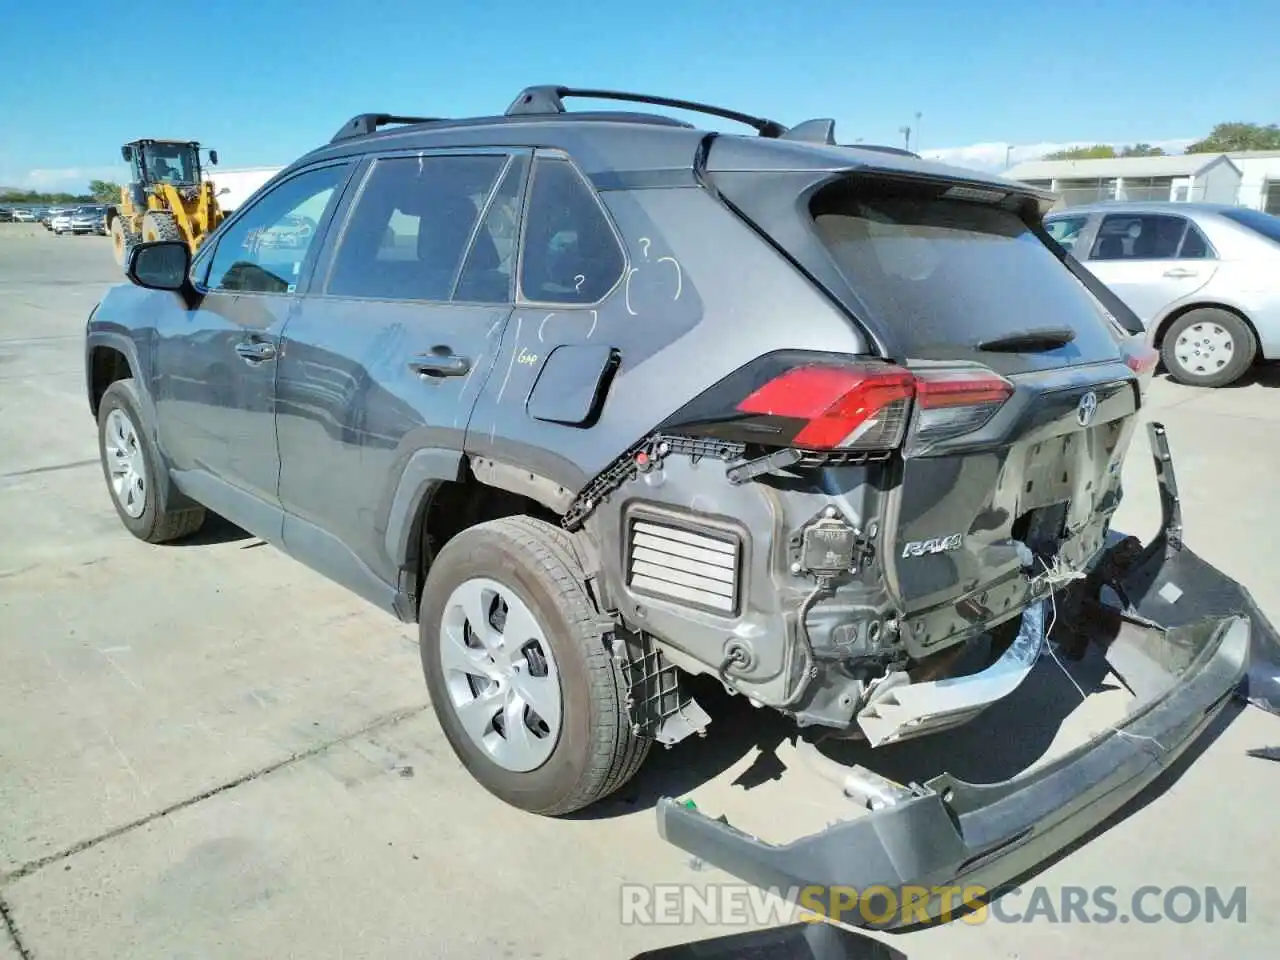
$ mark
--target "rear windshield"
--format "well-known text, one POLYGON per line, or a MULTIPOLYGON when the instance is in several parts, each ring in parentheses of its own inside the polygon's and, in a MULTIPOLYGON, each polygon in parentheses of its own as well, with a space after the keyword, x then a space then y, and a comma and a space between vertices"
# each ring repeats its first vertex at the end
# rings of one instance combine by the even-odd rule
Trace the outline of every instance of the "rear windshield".
POLYGON ((935 192, 888 192, 841 185, 818 194, 811 207, 817 232, 862 303, 900 337, 908 356, 924 359, 966 358, 978 343, 1033 329, 1070 327, 1076 339, 1056 356, 1057 362, 1090 361, 1115 356, 1116 342, 1100 305, 1015 212, 983 203, 941 198, 935 192))
POLYGON ((1223 216, 1273 241, 1280 243, 1280 217, 1255 210, 1242 208, 1222 211, 1223 216))

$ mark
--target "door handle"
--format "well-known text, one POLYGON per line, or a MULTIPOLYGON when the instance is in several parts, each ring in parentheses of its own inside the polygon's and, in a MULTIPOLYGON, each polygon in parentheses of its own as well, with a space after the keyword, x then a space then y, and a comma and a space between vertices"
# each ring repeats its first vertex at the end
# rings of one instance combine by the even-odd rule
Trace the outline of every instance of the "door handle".
POLYGON ((274 345, 266 341, 243 341, 235 344, 235 351, 243 359, 251 363, 261 362, 274 359, 276 352, 274 345))
POLYGON ((416 357, 409 361, 408 365, 411 371, 425 377, 453 377, 464 376, 469 373, 471 366, 471 358, 445 353, 433 353, 416 357))
POLYGON ((1167 278, 1190 278, 1198 275, 1198 271, 1191 270, 1184 268, 1172 268, 1164 272, 1163 276, 1167 278))

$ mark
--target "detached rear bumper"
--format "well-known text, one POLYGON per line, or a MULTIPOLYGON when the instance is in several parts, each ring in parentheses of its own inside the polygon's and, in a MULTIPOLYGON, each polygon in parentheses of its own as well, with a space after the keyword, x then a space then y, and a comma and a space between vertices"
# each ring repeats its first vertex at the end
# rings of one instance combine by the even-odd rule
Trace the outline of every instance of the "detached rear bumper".
POLYGON ((1062 757, 999 784, 969 784, 944 773, 895 803, 789 844, 775 846, 669 798, 660 799, 657 810, 659 833, 669 842, 742 879, 785 896, 800 897, 803 906, 850 925, 889 928, 948 918, 966 900, 997 890, 1088 833, 1147 786, 1197 739, 1243 683, 1253 644, 1276 634, 1256 607, 1239 605, 1238 585, 1180 545, 1175 491, 1162 429, 1153 424, 1152 439, 1160 465, 1167 520, 1159 538, 1118 578, 1127 612, 1087 607, 1091 625, 1109 629, 1096 640, 1107 649, 1107 660, 1135 694, 1135 706, 1124 720, 1062 757), (1195 617, 1177 616, 1166 630, 1148 612, 1158 593, 1195 617), (869 910, 861 898, 879 895, 869 910))

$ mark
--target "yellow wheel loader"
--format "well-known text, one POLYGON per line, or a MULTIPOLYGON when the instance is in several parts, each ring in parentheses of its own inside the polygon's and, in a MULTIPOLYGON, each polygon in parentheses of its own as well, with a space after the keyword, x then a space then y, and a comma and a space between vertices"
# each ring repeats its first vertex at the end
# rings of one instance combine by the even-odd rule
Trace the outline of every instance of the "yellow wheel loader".
MULTIPOLYGON (((107 226, 117 264, 125 265, 130 248, 139 241, 182 240, 195 252, 207 236, 222 222, 223 214, 217 202, 215 184, 203 179, 200 160, 200 143, 193 141, 142 139, 122 145, 122 156, 131 166, 131 180, 121 191, 121 204, 109 211, 107 226)), ((217 165, 217 151, 208 150, 209 165, 217 165)))

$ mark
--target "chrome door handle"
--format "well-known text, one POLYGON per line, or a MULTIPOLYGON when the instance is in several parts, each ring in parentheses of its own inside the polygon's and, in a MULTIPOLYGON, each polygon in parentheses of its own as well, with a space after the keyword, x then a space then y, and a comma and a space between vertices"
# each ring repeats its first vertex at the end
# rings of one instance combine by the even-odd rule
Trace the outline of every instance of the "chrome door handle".
POLYGON ((1164 272, 1163 276, 1167 278, 1188 278, 1198 276, 1198 271, 1191 270, 1183 268, 1173 268, 1164 272))
POLYGON ((425 377, 453 377, 464 376, 469 373, 471 366, 470 358, 452 354, 436 353, 416 357, 409 361, 408 365, 411 371, 425 377))
POLYGON ((235 351, 240 357, 248 362, 255 363, 274 359, 276 352, 274 345, 265 341, 243 341, 235 344, 235 351))

